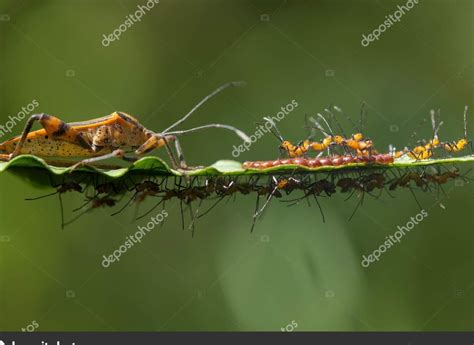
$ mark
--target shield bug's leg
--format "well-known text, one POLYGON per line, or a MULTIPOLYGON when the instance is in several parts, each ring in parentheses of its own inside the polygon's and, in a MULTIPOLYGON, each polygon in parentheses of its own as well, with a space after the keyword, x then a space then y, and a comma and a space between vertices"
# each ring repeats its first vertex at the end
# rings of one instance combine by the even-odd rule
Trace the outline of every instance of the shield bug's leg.
POLYGON ((176 137, 173 135, 166 135, 154 134, 144 143, 135 151, 135 154, 140 156, 149 152, 157 148, 165 147, 173 165, 173 168, 178 169, 179 167, 175 156, 169 146, 169 142, 175 141, 176 137))
MULTIPOLYGON (((178 164, 175 156, 170 146, 168 141, 165 136, 165 138, 163 138, 164 142, 165 142, 165 146, 167 153, 170 158, 174 168, 177 169, 179 169, 179 165, 178 164)), ((176 138, 173 138, 173 140, 176 140, 176 138)))
POLYGON ((96 162, 112 158, 121 158, 125 160, 129 159, 125 157, 125 153, 122 149, 118 149, 108 154, 105 154, 100 156, 87 159, 81 161, 75 164, 70 168, 71 172, 75 170, 80 167, 84 166, 89 165, 96 162))
POLYGON ((49 137, 53 140, 62 140, 67 141, 88 149, 92 149, 91 145, 84 140, 82 133, 78 132, 68 124, 56 117, 46 114, 36 114, 31 116, 27 122, 20 138, 13 152, 9 156, 9 160, 21 154, 22 148, 30 132, 34 122, 39 122, 46 132, 49 137))
POLYGON ((153 149, 158 148, 165 146, 165 142, 162 136, 157 135, 153 135, 135 151, 136 156, 137 155, 142 155, 147 153, 153 150, 153 149))
POLYGON ((180 169, 187 169, 188 167, 184 157, 183 151, 182 149, 178 138, 175 138, 175 146, 178 157, 180 169))
POLYGON ((43 126, 44 127, 42 120, 46 114, 35 114, 30 117, 27 122, 25 126, 20 139, 14 151, 9 155, 9 159, 11 159, 20 154, 22 148, 27 138, 28 133, 30 132, 33 125, 35 121, 40 121, 43 126))

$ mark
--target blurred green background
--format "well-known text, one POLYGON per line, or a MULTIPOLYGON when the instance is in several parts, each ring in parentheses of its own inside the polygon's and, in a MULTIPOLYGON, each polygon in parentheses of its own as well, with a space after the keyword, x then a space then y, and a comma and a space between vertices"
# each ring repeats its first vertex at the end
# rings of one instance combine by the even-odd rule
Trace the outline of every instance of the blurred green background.
MULTIPOLYGON (((182 230, 177 202, 166 205, 170 214, 164 226, 155 230, 108 269, 101 268, 102 256, 115 250, 143 222, 133 223, 133 209, 113 218, 108 210, 97 210, 61 231, 58 199, 54 197, 31 203, 23 199, 45 194, 9 172, 0 175, 0 330, 19 330, 37 321, 39 330, 149 330, 278 330, 295 321, 297 330, 379 330, 473 330, 473 185, 447 185, 448 197, 417 193, 429 216, 376 263, 365 269, 360 266, 361 255, 368 254, 419 211, 409 191, 400 190, 393 199, 385 194, 379 201, 368 198, 351 222, 347 221, 358 200, 338 195, 322 200, 327 222, 323 225, 318 209, 304 204, 292 207, 273 201, 253 233, 249 233, 255 197, 238 197, 198 221, 195 237, 182 230)), ((361 47, 362 34, 369 34, 405 1, 163 0, 109 47, 102 46, 102 34, 109 34, 146 1, 104 0, 35 1, 0 0, 0 124, 35 99, 41 104, 34 112, 46 112, 70 121, 84 120, 120 110, 134 115, 155 131, 168 127, 215 87, 230 80, 246 80, 246 88, 227 90, 196 113, 182 128, 213 122, 233 124, 251 134, 261 117, 274 114, 293 99, 300 105, 278 125, 287 138, 297 141, 305 136, 304 115, 317 113, 333 102, 357 119, 361 101, 368 102, 366 132, 380 148, 407 145, 414 130, 420 128, 418 137, 430 136, 430 125, 418 126, 433 108, 440 108, 444 123, 441 134, 449 140, 462 136, 462 112, 465 104, 473 108, 473 1, 422 1, 367 47, 361 47)), ((232 146, 241 144, 230 132, 211 130, 183 137, 183 147, 191 164, 205 165, 224 158, 232 159, 232 146)), ((238 158, 242 160, 277 158, 277 141, 268 134, 238 158)), ((81 196, 64 196, 66 217, 71 218, 73 209, 82 203, 81 196)), ((348 133, 352 130, 350 123, 343 121, 348 133)), ((469 116, 471 129, 474 124, 472 110, 469 116)), ((20 133, 23 123, 12 130, 20 133)))

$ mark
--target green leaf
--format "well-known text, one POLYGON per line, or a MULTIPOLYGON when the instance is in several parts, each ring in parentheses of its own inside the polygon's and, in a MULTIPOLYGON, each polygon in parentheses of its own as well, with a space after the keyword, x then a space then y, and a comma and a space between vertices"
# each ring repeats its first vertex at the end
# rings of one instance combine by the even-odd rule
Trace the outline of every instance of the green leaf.
MULTIPOLYGON (((92 167, 82 167, 72 172, 69 167, 62 167, 49 164, 43 159, 30 155, 22 155, 8 162, 0 162, 0 172, 9 171, 38 185, 48 184, 51 180, 47 175, 58 176, 80 176, 86 174, 96 174, 112 179, 120 179, 128 174, 150 176, 184 176, 183 172, 171 169, 166 162, 157 157, 152 156, 144 157, 127 167, 118 168, 92 167)), ((330 166, 311 168, 294 165, 282 165, 266 169, 243 169, 240 162, 228 160, 221 160, 207 167, 198 168, 185 172, 191 176, 221 176, 244 175, 265 175, 289 173, 294 171, 303 172, 347 171, 357 169, 369 169, 380 168, 380 165, 372 164, 356 163, 338 166, 330 166)), ((474 162, 474 154, 469 156, 416 161, 407 158, 399 159, 394 163, 382 166, 388 169, 395 169, 399 168, 444 165, 474 162)))

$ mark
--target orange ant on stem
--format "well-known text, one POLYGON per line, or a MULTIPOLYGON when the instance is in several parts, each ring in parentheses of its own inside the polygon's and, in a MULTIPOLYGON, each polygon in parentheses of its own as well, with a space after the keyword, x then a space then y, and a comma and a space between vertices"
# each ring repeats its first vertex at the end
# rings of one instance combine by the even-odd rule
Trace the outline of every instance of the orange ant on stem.
POLYGON ((435 113, 434 109, 430 111, 430 115, 433 133, 433 137, 427 142, 422 140, 420 145, 416 146, 412 149, 406 148, 402 151, 395 151, 395 149, 391 148, 390 149, 394 157, 398 158, 406 155, 410 158, 417 160, 422 160, 431 158, 434 154, 435 149, 440 148, 449 153, 454 153, 462 151, 469 145, 472 153, 472 141, 467 139, 467 115, 468 107, 465 106, 463 115, 464 129, 464 137, 456 141, 449 142, 449 141, 444 142, 439 139, 439 132, 440 128, 443 124, 443 121, 439 121, 440 113, 438 109, 438 123, 436 123, 435 113))
MULTIPOLYGON (((311 121, 315 126, 307 126, 307 128, 316 129, 320 131, 325 137, 320 141, 311 141, 315 134, 313 133, 305 140, 296 145, 289 141, 284 139, 274 121, 269 117, 263 117, 266 121, 271 123, 271 132, 280 142, 280 151, 287 153, 290 158, 306 156, 309 151, 319 152, 319 157, 326 149, 331 156, 331 149, 335 147, 341 147, 347 155, 352 154, 349 149, 355 152, 356 156, 369 156, 376 152, 373 148, 373 142, 369 139, 364 139, 363 135, 359 130, 349 138, 345 135, 341 125, 334 114, 326 107, 325 112, 329 114, 331 119, 335 120, 340 130, 342 135, 335 135, 329 123, 323 115, 319 113, 316 115, 323 121, 327 128, 327 131, 320 123, 320 122, 312 117, 306 118, 306 122, 311 121)), ((334 106, 333 109, 345 115, 339 107, 334 106)), ((361 116, 362 118, 364 104, 361 110, 361 116)), ((347 118, 355 125, 351 119, 346 115, 347 118)))

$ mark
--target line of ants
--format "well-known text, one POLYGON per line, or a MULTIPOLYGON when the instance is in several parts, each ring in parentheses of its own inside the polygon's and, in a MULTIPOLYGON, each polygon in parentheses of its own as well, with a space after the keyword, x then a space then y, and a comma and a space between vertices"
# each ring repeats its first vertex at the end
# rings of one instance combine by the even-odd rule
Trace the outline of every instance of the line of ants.
MULTIPOLYGON (((325 108, 326 117, 318 112, 317 119, 313 117, 306 117, 306 128, 311 130, 311 134, 304 140, 296 144, 284 139, 275 122, 269 117, 263 118, 271 124, 271 133, 278 139, 280 154, 289 157, 271 161, 252 161, 244 162, 244 168, 251 169, 264 169, 279 165, 298 165, 310 167, 316 167, 328 165, 336 166, 354 163, 367 163, 388 164, 393 163, 395 159, 406 156, 414 160, 423 160, 431 158, 437 149, 441 149, 450 154, 462 151, 469 146, 472 153, 472 142, 467 137, 467 116, 468 106, 465 107, 463 116, 464 124, 464 137, 454 141, 441 141, 438 134, 443 122, 439 120, 440 114, 438 110, 438 122, 434 109, 430 113, 433 133, 433 137, 429 140, 419 140, 417 146, 410 148, 406 147, 398 152, 391 144, 388 153, 379 153, 375 148, 372 140, 366 138, 356 124, 337 106, 325 108), (350 136, 346 135, 338 119, 331 110, 335 110, 346 117, 357 131, 350 136), (343 135, 335 134, 330 125, 333 120, 343 135), (316 131, 322 132, 324 138, 318 141, 313 141, 316 131), (309 151, 318 153, 316 157, 309 157, 309 151), (323 156, 326 151, 327 155, 323 156)), ((362 126, 365 112, 363 103, 361 109, 360 126, 362 126)))
POLYGON ((305 173, 296 171, 266 176, 199 176, 190 177, 168 176, 144 177, 139 175, 126 177, 119 180, 101 180, 96 176, 68 182, 67 177, 60 183, 50 182, 57 191, 45 195, 27 200, 36 200, 55 195, 58 196, 61 208, 61 227, 67 226, 94 209, 116 207, 128 193, 132 194, 111 216, 116 216, 132 205, 136 206, 133 220, 139 220, 144 218, 160 206, 164 209, 167 202, 175 199, 179 201, 182 227, 185 230, 185 207, 191 220, 188 228, 194 236, 195 222, 210 212, 225 199, 235 199, 239 195, 256 194, 255 209, 252 218, 251 232, 253 231, 257 220, 268 206, 273 198, 279 199, 291 207, 305 200, 309 206, 314 199, 324 221, 325 217, 319 198, 331 197, 335 193, 349 194, 346 201, 357 195, 359 199, 349 219, 350 221, 364 201, 365 194, 378 199, 385 192, 389 197, 393 197, 392 193, 399 188, 409 188, 418 206, 422 208, 413 191, 431 192, 435 191, 445 193, 442 186, 451 180, 459 179, 467 183, 472 180, 467 173, 461 175, 459 169, 437 168, 429 166, 394 170, 381 167, 368 170, 358 170, 324 173, 305 173), (62 195, 73 192, 83 194, 85 198, 83 204, 73 210, 75 217, 65 222, 62 195), (138 207, 148 199, 156 200, 153 206, 143 213, 138 215, 138 207), (201 213, 202 202, 209 199, 214 201, 201 213), (283 198, 295 192, 302 192, 298 197, 291 199, 283 198), (260 206, 261 198, 264 198, 264 204, 260 206), (193 209, 194 202, 198 204, 197 208, 193 209))

